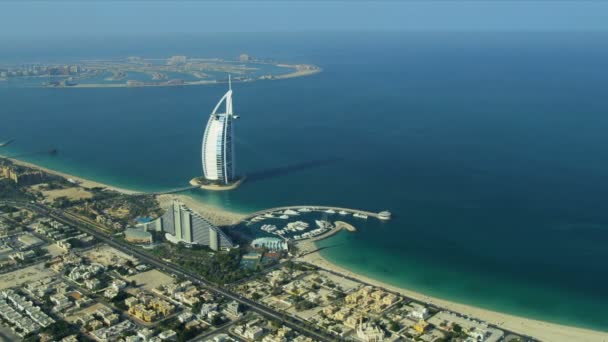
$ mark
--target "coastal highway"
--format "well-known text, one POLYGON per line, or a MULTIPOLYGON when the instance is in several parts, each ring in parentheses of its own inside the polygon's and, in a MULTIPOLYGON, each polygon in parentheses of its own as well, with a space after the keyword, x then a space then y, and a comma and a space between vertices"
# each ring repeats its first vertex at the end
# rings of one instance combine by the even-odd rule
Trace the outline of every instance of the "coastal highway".
POLYGON ((45 215, 65 224, 72 226, 125 253, 133 256, 164 271, 191 281, 202 286, 211 291, 236 301, 248 307, 252 310, 268 318, 280 321, 285 325, 308 336, 321 341, 335 341, 340 339, 318 329, 314 329, 302 321, 296 318, 265 306, 209 282, 197 276, 190 274, 178 266, 152 257, 121 241, 114 240, 112 236, 102 232, 94 225, 88 222, 73 217, 68 217, 63 211, 47 207, 37 203, 29 203, 5 201, 0 201, 0 204, 5 204, 25 207, 41 215, 45 215))

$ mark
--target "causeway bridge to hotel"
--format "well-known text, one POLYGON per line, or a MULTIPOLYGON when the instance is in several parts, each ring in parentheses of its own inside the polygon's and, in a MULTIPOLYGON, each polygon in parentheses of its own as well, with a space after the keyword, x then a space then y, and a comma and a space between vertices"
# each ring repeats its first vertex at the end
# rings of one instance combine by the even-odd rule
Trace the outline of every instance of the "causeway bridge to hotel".
POLYGON ((183 187, 165 190, 154 192, 129 191, 128 194, 133 195, 158 195, 173 194, 187 191, 200 188, 199 186, 186 186, 188 187, 183 187))
POLYGON ((308 205, 297 205, 293 206, 278 207, 266 209, 249 214, 238 223, 248 221, 255 217, 263 215, 269 213, 274 213, 280 211, 290 210, 309 209, 316 212, 324 212, 328 210, 334 210, 339 217, 338 211, 342 211, 347 212, 352 215, 357 213, 363 215, 376 218, 381 220, 379 213, 356 209, 337 207, 330 206, 308 205))
POLYGON ((199 186, 188 186, 186 187, 176 188, 163 191, 156 192, 150 193, 141 193, 143 194, 160 195, 167 194, 171 194, 183 192, 200 188, 199 186))

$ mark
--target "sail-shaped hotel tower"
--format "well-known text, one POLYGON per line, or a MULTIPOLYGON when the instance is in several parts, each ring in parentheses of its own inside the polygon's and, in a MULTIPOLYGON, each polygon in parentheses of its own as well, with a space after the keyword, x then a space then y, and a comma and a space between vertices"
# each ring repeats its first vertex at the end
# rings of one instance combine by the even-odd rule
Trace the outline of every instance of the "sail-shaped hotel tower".
POLYGON ((220 100, 215 107, 210 116, 204 132, 202 143, 202 162, 203 172, 205 180, 220 185, 228 185, 232 183, 236 180, 234 155, 234 144, 233 140, 234 130, 233 121, 239 117, 233 114, 231 81, 229 77, 229 89, 220 100), (224 103, 225 112, 218 112, 224 103))

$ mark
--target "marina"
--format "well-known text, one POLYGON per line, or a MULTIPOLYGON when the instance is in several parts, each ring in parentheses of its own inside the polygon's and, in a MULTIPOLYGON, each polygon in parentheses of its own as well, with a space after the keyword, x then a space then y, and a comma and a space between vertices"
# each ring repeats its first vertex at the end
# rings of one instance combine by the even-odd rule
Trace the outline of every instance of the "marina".
POLYGON ((363 210, 326 206, 311 206, 302 205, 298 206, 277 207, 255 212, 245 217, 240 223, 260 222, 268 218, 272 218, 276 216, 281 219, 288 219, 292 216, 300 215, 300 213, 305 213, 318 212, 330 215, 338 214, 342 216, 352 215, 354 217, 362 219, 366 219, 370 217, 382 220, 389 220, 392 214, 388 211, 382 211, 377 213, 363 210))
POLYGON ((361 210, 335 207, 321 206, 291 206, 287 207, 282 207, 272 208, 250 214, 237 224, 243 224, 248 227, 253 228, 254 232, 258 230, 267 234, 270 234, 282 239, 287 242, 292 241, 298 242, 305 240, 317 241, 333 235, 343 229, 353 232, 357 229, 352 225, 343 221, 335 221, 333 224, 328 218, 335 216, 346 217, 350 216, 355 219, 366 220, 371 217, 383 221, 390 220, 392 214, 388 211, 382 211, 377 213, 361 210), (314 220, 315 228, 309 228, 313 224, 305 221, 305 216, 312 213, 319 213, 321 217, 314 220), (288 222, 283 226, 278 220, 284 220, 297 219, 296 221, 288 222), (261 226, 257 226, 257 224, 264 222, 261 226), (250 227, 255 224, 258 228, 250 227))
POLYGON ((371 217, 383 221, 391 219, 391 213, 387 211, 376 213, 361 210, 322 206, 292 206, 286 207, 273 208, 262 211, 256 212, 243 219, 239 224, 243 224, 254 232, 262 232, 266 234, 272 235, 286 242, 318 241, 333 235, 344 229, 353 233, 357 230, 352 224, 339 220, 334 221, 329 218, 333 217, 338 218, 338 216, 342 218, 352 217, 353 219, 366 220, 371 217), (311 214, 318 214, 318 217, 311 217, 311 214), (282 224, 280 220, 284 220, 288 222, 282 224))

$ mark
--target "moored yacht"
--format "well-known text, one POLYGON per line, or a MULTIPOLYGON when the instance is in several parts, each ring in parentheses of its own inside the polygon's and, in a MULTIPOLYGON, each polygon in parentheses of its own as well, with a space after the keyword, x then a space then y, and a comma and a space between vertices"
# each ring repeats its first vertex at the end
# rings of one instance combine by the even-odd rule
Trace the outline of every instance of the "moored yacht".
POLYGON ((330 222, 323 220, 316 220, 315 222, 320 229, 324 229, 331 228, 331 226, 332 226, 330 222))
POLYGON ((268 232, 270 233, 276 230, 278 228, 274 225, 266 224, 261 227, 262 232, 263 231, 268 232))

